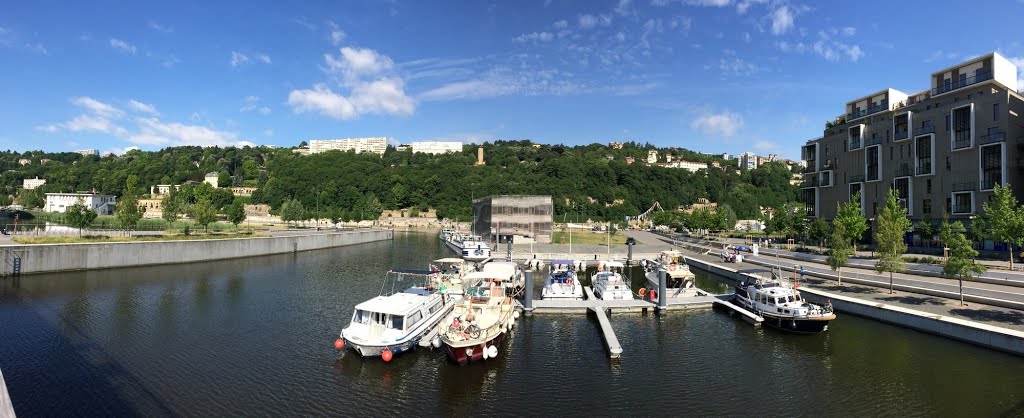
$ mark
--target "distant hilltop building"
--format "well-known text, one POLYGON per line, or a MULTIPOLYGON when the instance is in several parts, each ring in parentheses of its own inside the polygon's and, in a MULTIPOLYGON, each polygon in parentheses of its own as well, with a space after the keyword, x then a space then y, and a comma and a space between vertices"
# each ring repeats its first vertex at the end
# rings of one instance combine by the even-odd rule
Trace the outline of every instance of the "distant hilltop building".
POLYGON ((49 212, 66 212, 67 208, 77 203, 81 203, 98 214, 103 215, 108 215, 113 213, 116 202, 115 196, 102 194, 82 192, 76 193, 46 193, 46 202, 44 207, 44 211, 49 212))
POLYGON ((93 155, 99 156, 99 151, 96 149, 86 149, 82 150, 78 150, 74 152, 82 155, 84 156, 93 155))
POLYGON ((420 142, 412 142, 410 145, 413 153, 437 154, 454 153, 462 152, 463 143, 454 141, 422 141, 420 142))
POLYGON ((180 190, 181 185, 175 185, 163 184, 159 185, 151 186, 150 191, 151 191, 150 195, 154 198, 164 196, 170 193, 172 186, 175 191, 180 190))
POLYGON ((309 141, 309 154, 315 154, 333 150, 343 151, 353 151, 357 153, 363 153, 365 152, 383 155, 387 147, 387 139, 384 137, 369 137, 365 138, 355 138, 341 139, 319 140, 314 139, 309 141))
POLYGON ((33 179, 23 179, 23 188, 27 190, 32 190, 36 188, 45 184, 47 180, 43 179, 40 179, 37 177, 33 179))
POLYGON ((623 149, 624 145, 622 142, 612 142, 608 143, 608 148, 619 150, 623 149))
POLYGON ((484 150, 482 146, 478 146, 478 156, 477 160, 475 164, 478 165, 485 165, 484 154, 484 150))
POLYGON ((661 167, 667 168, 671 168, 684 169, 691 172, 696 172, 700 170, 709 168, 709 164, 700 162, 696 162, 679 160, 680 161, 676 161, 661 163, 655 163, 654 165, 661 167))
POLYGON ((219 172, 208 172, 204 178, 204 182, 210 184, 214 188, 218 188, 219 176, 219 172))
POLYGON ((758 168, 759 162, 760 157, 751 152, 746 152, 737 156, 737 161, 741 170, 752 170, 758 168))
POLYGON ((23 158, 18 160, 18 164, 22 166, 24 166, 32 163, 30 159, 23 158))
POLYGON ((656 150, 650 150, 649 152, 648 150, 648 155, 647 160, 648 164, 654 164, 658 162, 659 156, 658 151, 656 150))

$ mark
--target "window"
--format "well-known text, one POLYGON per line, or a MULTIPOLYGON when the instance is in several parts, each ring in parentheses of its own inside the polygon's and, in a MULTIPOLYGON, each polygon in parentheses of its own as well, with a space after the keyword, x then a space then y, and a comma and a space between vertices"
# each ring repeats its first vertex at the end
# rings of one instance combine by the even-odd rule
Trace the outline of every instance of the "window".
POLYGON ((392 319, 391 323, 391 328, 398 330, 403 330, 404 328, 404 317, 400 316, 394 316, 390 318, 392 319))
POLYGON ((924 199, 922 202, 922 213, 926 215, 931 214, 931 208, 932 210, 931 203, 931 199, 924 199))
POLYGON ((946 198, 946 211, 947 213, 952 212, 952 199, 950 198, 946 198))
POLYGON ((930 179, 926 179, 926 193, 932 193, 932 180, 930 179))
POLYGON ((995 103, 994 105, 993 103, 993 121, 998 121, 1000 117, 999 110, 999 103, 995 103))
POLYGON ((946 159, 946 169, 947 171, 951 171, 951 164, 949 156, 947 156, 946 159))

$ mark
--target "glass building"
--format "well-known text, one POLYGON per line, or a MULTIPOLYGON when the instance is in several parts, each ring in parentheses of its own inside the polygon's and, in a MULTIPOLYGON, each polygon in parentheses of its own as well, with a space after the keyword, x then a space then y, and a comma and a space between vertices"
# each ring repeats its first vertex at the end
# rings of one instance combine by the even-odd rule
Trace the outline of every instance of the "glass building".
POLYGON ((473 233, 481 236, 488 241, 495 241, 503 243, 510 239, 514 242, 521 243, 525 242, 550 243, 551 239, 553 215, 553 205, 551 196, 509 195, 499 195, 481 198, 473 201, 473 233))

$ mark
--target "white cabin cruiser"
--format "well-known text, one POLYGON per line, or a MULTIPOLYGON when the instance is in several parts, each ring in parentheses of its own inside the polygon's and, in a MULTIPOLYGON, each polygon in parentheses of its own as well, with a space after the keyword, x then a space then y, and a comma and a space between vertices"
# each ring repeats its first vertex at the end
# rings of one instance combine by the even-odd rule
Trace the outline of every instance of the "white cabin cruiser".
POLYGON ((446 245, 464 259, 468 261, 482 261, 491 258, 491 249, 488 243, 480 237, 475 235, 468 235, 456 233, 451 235, 446 242, 446 245))
POLYGON ((798 333, 819 333, 827 330, 829 321, 837 319, 831 304, 823 306, 812 304, 802 299, 799 291, 791 287, 784 286, 779 282, 762 282, 757 280, 753 283, 741 281, 735 285, 735 301, 743 308, 764 318, 764 324, 786 331, 798 333))
POLYGON ((546 281, 542 291, 542 299, 570 299, 579 300, 584 298, 583 287, 576 274, 572 269, 574 263, 570 260, 551 260, 551 271, 546 281))
POLYGON ((493 276, 503 278, 501 284, 508 296, 517 297, 523 294, 523 290, 525 286, 525 280, 524 275, 519 265, 515 262, 503 261, 491 261, 483 264, 481 271, 493 276))
POLYGON ((658 271, 662 269, 666 271, 666 288, 671 289, 686 289, 694 287, 695 274, 690 270, 681 252, 674 250, 667 250, 661 252, 657 258, 653 260, 644 260, 642 263, 646 271, 645 276, 653 289, 659 287, 659 275, 658 271))
POLYGON ((603 300, 633 300, 633 295, 629 283, 625 281, 622 274, 624 267, 622 263, 614 261, 601 261, 598 265, 598 270, 591 277, 591 284, 596 297, 603 300))
POLYGON ((454 305, 452 293, 438 292, 434 283, 436 274, 432 271, 410 270, 392 270, 387 273, 382 289, 389 288, 409 279, 422 282, 422 285, 409 287, 403 291, 387 295, 382 294, 356 305, 349 325, 342 330, 336 348, 343 349, 346 345, 363 357, 380 356, 386 361, 390 361, 393 355, 409 350, 416 346, 423 337, 436 327, 440 322, 452 309, 454 305))
POLYGON ((497 275, 492 272, 482 271, 470 273, 466 277, 467 282, 479 279, 479 285, 467 289, 466 297, 456 304, 454 308, 441 325, 440 341, 445 347, 447 355, 458 364, 464 365, 472 361, 484 360, 498 356, 498 347, 506 333, 510 332, 518 315, 513 299, 507 296, 502 282, 508 279, 502 275, 497 275))

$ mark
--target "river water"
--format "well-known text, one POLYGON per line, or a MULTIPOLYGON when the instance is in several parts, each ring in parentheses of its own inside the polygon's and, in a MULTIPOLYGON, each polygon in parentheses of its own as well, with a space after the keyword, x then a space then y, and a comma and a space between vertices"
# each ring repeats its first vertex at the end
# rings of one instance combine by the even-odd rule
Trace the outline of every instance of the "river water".
MULTIPOLYGON (((818 415, 1024 415, 1024 358, 843 314, 822 335, 802 336, 755 328, 721 311, 670 312, 664 315, 616 314, 610 318, 625 352, 620 360, 609 360, 595 320, 583 315, 537 315, 522 319, 496 359, 459 368, 438 351, 420 350, 399 355, 390 364, 337 352, 332 345, 355 304, 378 294, 383 272, 390 268, 424 268, 430 260, 449 255, 434 235, 397 233, 394 241, 286 255, 194 264, 28 276, 0 281, 0 365, 19 416, 89 415, 202 416, 273 415, 553 415, 818 415)), ((698 285, 714 292, 729 288, 712 278, 700 277, 698 285)), ((633 286, 642 286, 643 278, 636 274, 633 286)))

